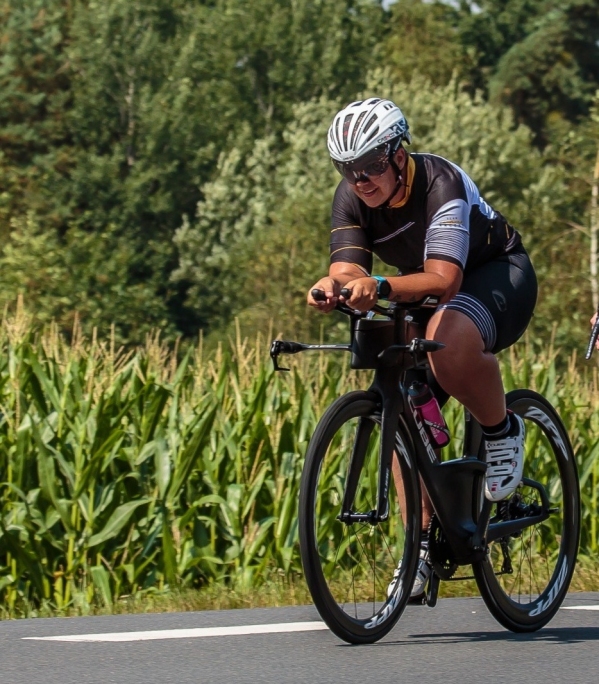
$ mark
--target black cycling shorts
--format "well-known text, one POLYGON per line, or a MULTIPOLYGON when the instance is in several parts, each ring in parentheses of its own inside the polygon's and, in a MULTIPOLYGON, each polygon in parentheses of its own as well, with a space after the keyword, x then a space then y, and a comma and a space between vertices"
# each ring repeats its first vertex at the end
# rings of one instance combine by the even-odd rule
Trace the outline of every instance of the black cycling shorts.
MULTIPOLYGON (((512 345, 522 336, 532 317, 537 297, 537 279, 531 262, 525 249, 520 245, 516 250, 484 264, 465 275, 459 292, 453 299, 438 308, 458 310, 471 318, 481 333, 486 349, 494 354, 512 345)), ((426 379, 442 407, 450 396, 439 386, 430 369, 426 373, 426 379)), ((421 309, 414 313, 414 322, 423 326, 434 312, 421 309)), ((423 371, 409 371, 408 376, 408 384, 413 379, 425 379, 419 376, 423 371)))
POLYGON ((513 344, 522 336, 532 317, 537 297, 537 279, 532 265, 525 249, 520 245, 516 250, 486 263, 465 275, 459 292, 453 299, 438 308, 457 310, 468 316, 478 328, 485 344, 485 350, 495 354, 513 344))

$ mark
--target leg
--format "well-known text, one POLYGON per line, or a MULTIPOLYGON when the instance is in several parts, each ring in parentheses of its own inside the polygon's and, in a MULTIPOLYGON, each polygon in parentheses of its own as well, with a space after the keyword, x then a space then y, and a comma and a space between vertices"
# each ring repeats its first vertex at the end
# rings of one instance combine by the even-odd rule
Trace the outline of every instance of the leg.
MULTIPOLYGON (((406 522, 406 513, 405 492, 398 461, 398 458, 393 458, 392 470, 404 526, 406 522)), ((425 488, 424 484, 421 479, 422 505, 422 511, 421 530, 424 531, 428 530, 430 520, 434 510, 425 488)))
POLYGON ((446 344, 446 348, 430 355, 430 362, 434 375, 443 389, 463 404, 482 425, 496 425, 505 418, 506 410, 503 384, 497 360, 491 352, 485 350, 485 343, 478 328, 470 318, 460 311, 448 309, 436 312, 432 318, 427 329, 427 337, 446 344))
MULTIPOLYGON (((421 521, 420 548, 417 573, 411 591, 410 602, 422 603, 427 582, 431 574, 431 567, 428 554, 428 542, 425 538, 423 532, 428 532, 431 517, 434 510, 421 478, 421 511, 422 517, 421 521)), ((399 506, 404 527, 405 527, 409 516, 405 489, 398 458, 393 458, 392 470, 399 506)), ((393 590, 401 568, 401 560, 388 589, 388 593, 393 590)))
POLYGON ((438 310, 431 320, 427 330, 427 336, 445 344, 444 349, 431 355, 430 362, 436 379, 445 391, 459 400, 482 425, 487 465, 485 494, 491 501, 500 501, 514 492, 522 476, 523 458, 524 424, 517 415, 507 416, 502 379, 494 353, 511 345, 522 334, 532 314, 536 297, 536 280, 526 253, 520 253, 485 265, 464 279, 461 292, 438 310))

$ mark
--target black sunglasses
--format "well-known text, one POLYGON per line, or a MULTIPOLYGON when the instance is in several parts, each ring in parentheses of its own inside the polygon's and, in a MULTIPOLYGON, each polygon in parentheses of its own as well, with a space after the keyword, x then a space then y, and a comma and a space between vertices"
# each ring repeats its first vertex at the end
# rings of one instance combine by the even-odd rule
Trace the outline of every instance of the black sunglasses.
POLYGON ((392 150, 390 144, 386 144, 372 150, 359 158, 355 160, 347 162, 332 161, 337 170, 350 184, 354 185, 359 181, 380 176, 386 172, 390 164, 392 150))

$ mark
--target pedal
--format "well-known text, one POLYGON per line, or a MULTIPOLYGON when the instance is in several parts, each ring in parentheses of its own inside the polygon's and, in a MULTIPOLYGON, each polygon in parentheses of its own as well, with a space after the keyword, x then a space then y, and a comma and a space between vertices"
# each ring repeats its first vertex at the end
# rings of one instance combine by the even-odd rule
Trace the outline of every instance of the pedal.
POLYGON ((427 597, 426 593, 423 593, 415 597, 410 597, 408 600, 408 605, 427 605, 427 597))
POLYGON ((440 583, 440 579, 438 575, 433 571, 430 576, 427 586, 426 597, 425 602, 428 607, 435 607, 437 603, 438 594, 440 583))

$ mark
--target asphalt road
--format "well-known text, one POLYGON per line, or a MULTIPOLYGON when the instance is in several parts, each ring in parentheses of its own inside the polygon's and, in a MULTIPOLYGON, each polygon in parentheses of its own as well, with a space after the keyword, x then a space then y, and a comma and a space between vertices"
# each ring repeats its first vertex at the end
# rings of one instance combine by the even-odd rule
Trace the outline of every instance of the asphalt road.
POLYGON ((570 595, 563 606, 588 608, 571 610, 563 608, 546 628, 532 635, 517 635, 506 631, 493 620, 480 599, 441 599, 435 609, 410 605, 393 631, 377 645, 354 647, 343 644, 319 623, 319 617, 313 607, 79 618, 21 620, 0 623, 0 684, 184 684, 213 683, 258 684, 363 682, 437 684, 481 682, 596 684, 599 680, 599 593, 570 595), (39 637, 83 637, 85 641, 44 640, 39 637), (104 641, 123 638, 129 641, 104 641))

